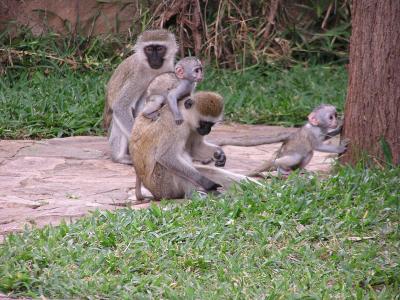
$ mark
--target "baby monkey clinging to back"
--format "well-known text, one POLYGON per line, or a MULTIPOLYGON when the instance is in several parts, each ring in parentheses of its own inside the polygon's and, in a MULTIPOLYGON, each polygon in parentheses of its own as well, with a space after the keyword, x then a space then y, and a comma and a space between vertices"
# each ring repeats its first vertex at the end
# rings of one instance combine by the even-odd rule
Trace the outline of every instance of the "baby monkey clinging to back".
POLYGON ((143 110, 143 114, 146 118, 155 119, 157 118, 160 107, 167 102, 172 113, 176 124, 179 125, 184 121, 181 113, 178 108, 178 101, 183 98, 190 95, 194 91, 197 82, 200 82, 203 78, 203 67, 201 61, 195 57, 186 57, 178 61, 175 67, 175 74, 171 72, 162 74, 155 78, 149 85, 146 95, 146 105, 143 110))
POLYGON ((258 168, 250 172, 248 175, 253 176, 259 175, 261 172, 277 170, 283 174, 287 174, 298 168, 304 168, 310 161, 313 155, 314 150, 322 152, 335 153, 341 154, 346 150, 347 140, 337 147, 336 145, 322 144, 325 139, 339 133, 340 129, 338 126, 336 109, 333 105, 322 104, 316 108, 309 114, 307 123, 297 131, 287 138, 283 143, 277 154, 276 158, 271 160, 266 161, 258 168), (338 128, 338 130, 331 130, 338 128))

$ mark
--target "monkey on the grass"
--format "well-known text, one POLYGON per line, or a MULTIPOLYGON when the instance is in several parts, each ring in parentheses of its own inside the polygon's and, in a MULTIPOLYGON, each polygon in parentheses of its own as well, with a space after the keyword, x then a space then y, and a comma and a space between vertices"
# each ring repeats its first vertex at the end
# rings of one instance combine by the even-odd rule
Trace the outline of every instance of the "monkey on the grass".
POLYGON ((323 143, 327 136, 332 137, 334 134, 339 133, 337 115, 335 106, 324 104, 317 107, 309 114, 307 123, 286 139, 277 153, 276 158, 263 162, 261 166, 252 171, 247 174, 249 176, 256 176, 265 171, 269 171, 278 170, 279 173, 286 175, 298 168, 304 168, 310 161, 313 155, 314 150, 322 152, 335 153, 342 154, 346 149, 348 141, 343 141, 339 146, 326 144, 323 143))
POLYGON ((145 99, 146 97, 146 104, 143 110, 143 115, 148 118, 155 120, 159 114, 158 110, 167 102, 177 125, 183 124, 183 118, 178 108, 178 100, 190 95, 193 93, 197 83, 203 79, 203 67, 201 61, 195 57, 185 57, 177 62, 175 66, 175 73, 165 73, 158 76, 152 81, 147 89, 145 99))
POLYGON ((139 115, 134 124, 130 141, 129 148, 136 174, 136 198, 142 201, 141 183, 151 192, 155 199, 191 197, 192 192, 199 188, 206 192, 215 192, 220 185, 226 188, 233 183, 246 179, 248 177, 208 166, 194 165, 193 160, 205 161, 213 157, 216 166, 225 166, 226 157, 222 149, 217 146, 204 141, 204 136, 209 134, 213 125, 221 119, 223 112, 223 99, 219 94, 211 92, 199 92, 178 102, 178 106, 182 114, 184 122, 180 125, 176 125, 172 112, 165 106, 160 109, 160 116, 154 121, 143 116, 143 114, 139 115))
POLYGON ((150 82, 158 75, 167 72, 174 72, 175 57, 177 50, 177 45, 174 34, 166 30, 149 30, 144 32, 139 36, 134 48, 134 54, 125 59, 116 69, 112 75, 106 87, 106 99, 103 118, 104 129, 108 129, 109 137, 113 161, 130 165, 131 161, 128 151, 128 142, 133 124, 134 119, 143 108, 144 104, 144 94, 150 82), (135 114, 132 117, 132 108, 135 114))

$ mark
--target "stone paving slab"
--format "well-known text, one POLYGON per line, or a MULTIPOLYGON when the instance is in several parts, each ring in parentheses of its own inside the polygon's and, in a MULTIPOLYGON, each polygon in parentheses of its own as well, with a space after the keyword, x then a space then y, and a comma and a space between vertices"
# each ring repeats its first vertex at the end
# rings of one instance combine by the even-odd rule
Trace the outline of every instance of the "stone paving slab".
MULTIPOLYGON (((0 243, 6 233, 21 231, 26 226, 36 226, 41 227, 47 224, 57 225, 63 220, 70 222, 84 216, 95 209, 106 210, 112 210, 122 207, 130 206, 134 209, 146 208, 150 203, 138 203, 134 197, 135 176, 133 167, 112 162, 106 137, 79 136, 81 137, 58 138, 46 140, 0 140, 0 243)), ((258 165, 260 161, 270 158, 281 144, 273 144, 254 147, 246 147, 224 146, 227 157, 226 169, 240 173, 245 173, 258 165)), ((207 138, 211 142, 223 138, 230 137, 238 139, 253 135, 257 136, 272 135, 293 130, 288 128, 258 125, 222 124, 217 126, 207 138)), ((316 152, 308 168, 310 170, 328 172, 333 155, 316 152)), ((332 139, 332 143, 337 143, 338 139, 332 139)))

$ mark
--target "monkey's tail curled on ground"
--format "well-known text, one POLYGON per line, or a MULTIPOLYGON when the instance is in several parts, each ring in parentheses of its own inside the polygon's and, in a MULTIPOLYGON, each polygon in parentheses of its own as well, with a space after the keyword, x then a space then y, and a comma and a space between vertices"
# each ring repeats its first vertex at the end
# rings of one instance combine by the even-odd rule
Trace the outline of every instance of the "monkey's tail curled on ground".
POLYGON ((247 139, 240 140, 232 138, 222 139, 216 141, 216 144, 220 146, 228 145, 235 146, 240 146, 244 147, 257 146, 265 144, 269 144, 283 142, 287 140, 292 134, 291 132, 286 132, 288 133, 282 133, 275 136, 254 137, 250 137, 252 138, 245 140, 247 139))
POLYGON ((257 180, 247 177, 247 176, 231 172, 223 169, 217 168, 211 166, 207 166, 196 164, 195 166, 198 171, 204 176, 221 185, 223 188, 228 189, 232 184, 241 182, 242 181, 246 180, 250 181, 259 185, 262 185, 257 180))
POLYGON ((109 101, 106 100, 105 103, 103 115, 103 128, 106 130, 108 130, 112 119, 112 110, 109 104, 109 101))
POLYGON ((260 176, 262 172, 271 171, 275 171, 276 169, 275 160, 266 160, 268 161, 264 161, 261 166, 247 173, 246 176, 252 176, 252 177, 256 176, 260 176))

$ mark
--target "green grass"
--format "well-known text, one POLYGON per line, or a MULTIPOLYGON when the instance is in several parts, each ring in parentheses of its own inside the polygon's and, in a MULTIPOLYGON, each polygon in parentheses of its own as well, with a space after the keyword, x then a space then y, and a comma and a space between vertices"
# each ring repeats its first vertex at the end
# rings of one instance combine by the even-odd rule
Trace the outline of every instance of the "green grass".
MULTIPOLYGON (((101 123, 104 100, 104 87, 110 75, 109 71, 98 70, 86 71, 73 70, 66 67, 54 67, 48 66, 41 68, 23 68, 14 70, 8 69, 5 76, 0 77, 0 138, 43 138, 79 135, 103 135, 101 123)), ((303 124, 308 113, 319 103, 332 103, 342 110, 347 86, 347 74, 343 66, 314 66, 306 68, 297 65, 289 70, 266 68, 253 69, 242 72, 206 68, 206 78, 199 88, 220 92, 226 99, 226 119, 248 123, 257 123, 276 124, 289 126, 303 124)))
POLYGON ((97 72, 80 73, 67 69, 62 72, 52 71, 47 75, 41 71, 30 72, 25 70, 17 74, 13 73, 0 79, 0 137, 5 138, 34 138, 57 137, 77 135, 98 135, 103 133, 101 126, 102 112, 104 104, 104 87, 108 74, 97 72))
POLYGON ((114 212, 98 212, 73 224, 28 231, 18 235, 10 235, 0 247, 0 290, 15 296, 45 297, 54 298, 119 299, 306 299, 354 298, 359 299, 397 299, 400 291, 400 224, 399 220, 400 168, 381 170, 340 168, 337 174, 324 180, 311 175, 301 176, 294 174, 287 180, 274 179, 261 187, 246 183, 220 198, 196 199, 179 204, 168 202, 140 211, 125 209, 114 212))
POLYGON ((347 87, 347 75, 344 66, 317 65, 306 68, 299 65, 288 70, 271 68, 247 70, 243 73, 211 70, 206 69, 205 82, 201 84, 200 89, 217 91, 223 95, 226 101, 225 112, 226 119, 252 124, 261 123, 290 126, 303 124, 311 110, 322 103, 329 103, 337 106, 339 112, 343 110, 347 87))

